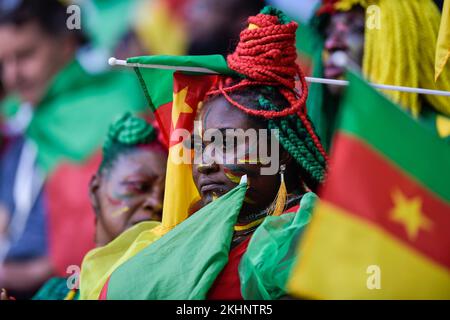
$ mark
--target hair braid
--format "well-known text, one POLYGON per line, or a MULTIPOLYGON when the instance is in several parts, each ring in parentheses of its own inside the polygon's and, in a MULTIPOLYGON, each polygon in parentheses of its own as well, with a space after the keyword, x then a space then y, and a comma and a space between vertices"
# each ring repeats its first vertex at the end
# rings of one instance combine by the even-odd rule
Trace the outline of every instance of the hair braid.
POLYGON ((110 125, 106 139, 103 146, 103 158, 100 167, 100 171, 110 168, 120 154, 125 154, 133 150, 138 146, 143 145, 148 145, 155 141, 157 136, 154 128, 143 119, 132 115, 131 113, 127 112, 117 119, 110 125))

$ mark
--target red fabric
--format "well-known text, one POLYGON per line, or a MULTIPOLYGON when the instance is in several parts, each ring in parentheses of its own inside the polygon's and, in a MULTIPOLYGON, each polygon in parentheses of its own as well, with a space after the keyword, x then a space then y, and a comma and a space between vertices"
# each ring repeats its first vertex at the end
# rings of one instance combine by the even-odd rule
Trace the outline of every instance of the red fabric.
POLYGON ((111 277, 109 277, 103 287, 100 293, 98 300, 107 300, 107 295, 108 289, 110 278, 111 277))
POLYGON ((90 180, 97 170, 101 161, 101 154, 97 153, 83 164, 63 163, 56 168, 47 181, 46 186, 46 190, 48 209, 49 245, 52 262, 58 276, 67 276, 66 270, 69 265, 76 265, 80 266, 83 258, 87 252, 95 247, 94 241, 95 229, 95 215, 91 206, 88 193, 88 188, 90 180))
POLYGON ((266 119, 285 117, 289 115, 297 114, 313 141, 316 147, 327 161, 327 155, 307 116, 306 103, 308 92, 308 88, 303 72, 296 62, 297 52, 295 44, 296 31, 299 25, 295 22, 283 23, 278 16, 267 14, 259 14, 248 18, 249 25, 255 25, 259 28, 246 28, 240 34, 240 39, 234 53, 227 56, 227 63, 229 68, 246 77, 232 85, 233 78, 221 77, 214 88, 206 94, 211 95, 221 95, 233 106, 250 115, 262 117, 266 119), (277 87, 279 91, 289 103, 289 106, 281 110, 258 110, 249 108, 234 100, 229 94, 241 90, 257 85, 265 85, 277 87), (301 84, 301 93, 294 92, 297 78, 301 84))
POLYGON ((246 251, 251 237, 249 237, 230 251, 228 264, 224 268, 215 281, 208 294, 207 299, 212 300, 243 300, 241 293, 240 281, 239 277, 238 268, 240 262, 243 255, 246 251))

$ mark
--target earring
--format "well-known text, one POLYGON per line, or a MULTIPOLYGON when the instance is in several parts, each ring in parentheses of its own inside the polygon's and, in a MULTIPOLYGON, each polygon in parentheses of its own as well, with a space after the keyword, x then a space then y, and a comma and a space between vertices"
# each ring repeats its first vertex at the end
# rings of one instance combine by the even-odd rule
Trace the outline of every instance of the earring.
POLYGON ((282 214, 284 210, 287 200, 287 191, 284 177, 284 173, 286 169, 286 164, 285 166, 284 164, 280 166, 280 186, 278 192, 274 201, 272 213, 271 215, 276 216, 278 216, 282 214))

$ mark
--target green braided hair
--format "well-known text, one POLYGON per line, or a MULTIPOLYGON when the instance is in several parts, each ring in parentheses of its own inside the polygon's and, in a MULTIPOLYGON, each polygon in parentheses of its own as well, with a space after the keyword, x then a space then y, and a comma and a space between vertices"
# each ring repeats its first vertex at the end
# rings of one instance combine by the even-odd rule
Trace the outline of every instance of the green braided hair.
POLYGON ((106 139, 103 146, 103 158, 99 170, 101 172, 109 170, 117 159, 119 155, 127 154, 135 150, 137 146, 144 145, 148 145, 155 141, 157 136, 154 127, 149 124, 143 119, 132 115, 131 113, 127 112, 117 119, 110 125, 106 139))

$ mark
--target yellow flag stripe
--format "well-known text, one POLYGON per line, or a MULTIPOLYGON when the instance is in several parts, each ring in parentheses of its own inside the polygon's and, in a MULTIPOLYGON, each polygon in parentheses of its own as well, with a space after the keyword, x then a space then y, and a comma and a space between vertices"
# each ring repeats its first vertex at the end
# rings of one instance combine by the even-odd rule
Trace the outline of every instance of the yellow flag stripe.
POLYGON ((442 12, 440 27, 436 46, 435 69, 435 80, 437 80, 439 76, 442 72, 450 56, 450 0, 445 0, 442 12))
POLYGON ((160 226, 160 222, 152 221, 147 221, 138 224, 124 232, 111 242, 104 246, 92 250, 88 252, 83 260, 80 278, 80 300, 97 300, 104 285, 112 273, 123 263, 128 260, 160 237, 153 231, 160 226))
POLYGON ((406 246, 375 225, 365 222, 328 202, 322 201, 317 206, 312 223, 307 230, 299 248, 300 257, 291 275, 288 285, 288 290, 292 295, 321 299, 450 299, 450 273, 448 269, 435 263, 406 246), (375 288, 379 284, 380 289, 375 288))
POLYGON ((192 167, 189 163, 191 156, 191 151, 184 147, 182 142, 170 147, 168 157, 166 173, 164 202, 163 207, 162 228, 167 232, 178 224, 185 220, 188 216, 189 207, 195 200, 199 199, 199 194, 192 178, 192 167))

